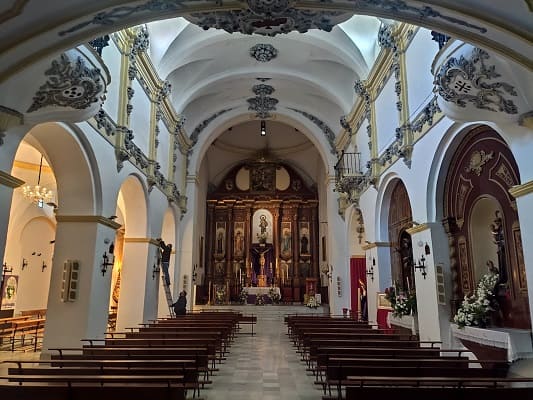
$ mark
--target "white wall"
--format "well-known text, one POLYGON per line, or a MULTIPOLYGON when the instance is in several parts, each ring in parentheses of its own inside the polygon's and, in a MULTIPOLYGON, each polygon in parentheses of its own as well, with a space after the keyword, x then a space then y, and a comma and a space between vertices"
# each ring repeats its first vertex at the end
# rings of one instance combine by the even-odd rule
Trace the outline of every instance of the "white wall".
POLYGON ((375 102, 376 114, 376 126, 377 132, 378 152, 381 153, 387 146, 391 144, 395 137, 396 129, 399 125, 398 112, 396 108, 397 96, 395 92, 395 85, 396 81, 394 75, 391 75, 375 102))

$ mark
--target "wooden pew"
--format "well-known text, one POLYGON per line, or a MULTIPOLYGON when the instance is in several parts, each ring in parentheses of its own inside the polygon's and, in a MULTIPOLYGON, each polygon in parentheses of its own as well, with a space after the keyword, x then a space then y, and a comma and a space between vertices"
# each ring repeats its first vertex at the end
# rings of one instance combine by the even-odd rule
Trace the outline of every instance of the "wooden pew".
POLYGON ((115 400, 119 399, 138 400, 154 399, 163 400, 185 400, 185 389, 179 385, 169 385, 165 383, 136 383, 130 386, 121 385, 117 386, 108 385, 102 386, 97 386, 85 384, 68 385, 67 383, 61 386, 52 386, 47 383, 40 383, 29 385, 0 385, 0 398, 5 399, 30 400, 44 400, 115 400))
POLYGON ((393 398, 416 400, 490 400, 513 399, 528 399, 533 398, 533 378, 465 378, 425 377, 416 378, 406 377, 375 376, 371 377, 363 376, 355 377, 349 376, 346 383, 346 400, 371 400, 393 398))
POLYGON ((44 330, 45 318, 33 319, 29 318, 24 320, 19 320, 11 322, 12 326, 12 330, 10 339, 11 345, 11 351, 15 351, 15 344, 17 340, 19 341, 23 347, 27 336, 29 336, 33 342, 34 351, 37 351, 38 343, 39 338, 42 338, 42 333, 44 330))
POLYGON ((509 366, 507 363, 499 363, 495 361, 487 361, 495 366, 492 368, 479 368, 471 367, 471 364, 477 364, 481 361, 473 361, 467 360, 461 363, 457 360, 443 360, 439 362, 440 358, 436 358, 427 363, 419 361, 416 365, 412 360, 403 362, 396 360, 395 361, 384 359, 379 362, 376 361, 364 363, 357 359, 353 359, 331 358, 326 368, 325 383, 330 389, 333 384, 337 389, 337 393, 341 394, 341 386, 345 386, 349 377, 368 376, 409 377, 409 378, 422 377, 471 378, 502 378, 506 377, 509 366))

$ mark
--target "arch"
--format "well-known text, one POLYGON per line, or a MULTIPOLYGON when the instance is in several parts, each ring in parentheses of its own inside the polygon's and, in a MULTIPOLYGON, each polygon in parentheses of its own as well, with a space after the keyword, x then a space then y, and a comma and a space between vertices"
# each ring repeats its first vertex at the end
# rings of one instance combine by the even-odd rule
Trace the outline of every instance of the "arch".
POLYGON ((501 311, 496 323, 502 326, 526 328, 530 326, 527 291, 525 285, 525 267, 522 263, 520 230, 517 211, 513 208, 515 199, 509 194, 509 188, 520 183, 519 170, 510 148, 500 134, 487 125, 477 124, 463 129, 448 144, 439 173, 435 210, 437 218, 441 216, 448 238, 451 255, 457 255, 450 258, 450 267, 453 279, 452 300, 452 314, 455 313, 464 295, 471 294, 475 288, 482 269, 491 261, 499 271, 499 284, 496 292, 501 311), (497 253, 496 259, 491 259, 495 251, 479 240, 480 236, 489 240, 496 240, 494 234, 502 238, 497 253), (479 208, 480 204, 493 207, 492 212, 479 208), (480 257, 487 258, 480 261, 480 257))
MULTIPOLYGON (((201 134, 201 138, 195 146, 189 160, 189 171, 194 171, 195 176, 199 173, 201 162, 204 158, 211 144, 229 128, 242 122, 249 121, 249 112, 244 109, 236 109, 225 113, 216 118, 211 124, 218 123, 212 130, 205 131, 201 134)), ((325 171, 332 171, 337 161, 334 155, 326 151, 325 138, 320 134, 316 133, 317 127, 313 125, 311 121, 299 115, 285 113, 283 108, 275 120, 285 123, 296 128, 307 137, 316 148, 323 162, 325 171)))
MULTIPOLYGON (((88 41, 97 36, 148 21, 179 16, 187 13, 187 3, 169 7, 155 6, 148 1, 142 4, 113 6, 111 1, 94 3, 89 5, 78 0, 69 2, 69 8, 55 3, 48 6, 48 18, 44 18, 31 7, 26 7, 19 13, 7 14, 8 19, 24 18, 26 24, 11 23, 4 35, 7 39, 0 50, 4 53, 11 55, 11 59, 1 66, 0 77, 5 79, 34 60, 88 41), (85 10, 83 16, 74 10, 85 10), (38 49, 32 53, 31 48, 38 49), (43 30, 43 24, 48 28, 43 30)), ((335 5, 338 10, 379 17, 390 18, 392 11, 395 19, 429 28, 436 28, 442 32, 480 46, 494 50, 516 60, 531 69, 533 64, 527 56, 529 48, 529 15, 524 0, 493 4, 489 6, 478 0, 441 4, 437 10, 432 2, 421 1, 414 5, 402 3, 399 5, 380 2, 363 2, 355 7, 350 3, 340 3, 335 5), (494 16, 499 16, 496 25, 494 16), (471 16, 475 12, 476 17, 471 16)), ((220 10, 224 5, 217 4, 205 12, 220 10)))
POLYGON ((57 182, 57 201, 59 214, 82 215, 94 215, 100 213, 102 206, 101 185, 99 170, 93 150, 82 132, 68 124, 52 122, 40 124, 32 128, 27 134, 24 139, 42 153, 52 168, 57 182), (75 175, 71 171, 76 171, 75 175))
POLYGON ((147 191, 143 183, 143 178, 135 174, 131 174, 122 182, 117 199, 117 206, 120 208, 123 220, 122 223, 125 229, 125 236, 130 237, 145 238, 148 232, 149 220, 148 222, 147 191))

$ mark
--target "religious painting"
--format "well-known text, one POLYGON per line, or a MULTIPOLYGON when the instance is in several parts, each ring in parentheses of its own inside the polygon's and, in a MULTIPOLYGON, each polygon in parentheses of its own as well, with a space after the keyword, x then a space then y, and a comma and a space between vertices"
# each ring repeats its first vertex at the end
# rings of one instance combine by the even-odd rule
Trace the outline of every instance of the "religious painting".
POLYGON ((291 257, 292 249, 292 239, 291 226, 291 222, 281 222, 281 236, 280 251, 283 258, 287 259, 291 257))
POLYGON ((245 244, 244 235, 244 222, 235 222, 234 225, 234 254, 235 258, 242 258, 244 254, 244 248, 245 244))
POLYGON ((250 176, 251 182, 250 186, 252 191, 273 191, 275 188, 275 165, 256 165, 252 168, 250 176))
POLYGON ((310 243, 309 226, 309 222, 300 222, 299 225, 299 243, 300 253, 301 255, 305 255, 310 254, 310 250, 309 247, 310 243))
POLYGON ((14 309, 16 301, 18 290, 18 275, 5 275, 4 278, 3 291, 1 301, 1 308, 5 310, 14 309))
POLYGON ((216 223, 215 244, 215 253, 220 256, 223 256, 225 253, 225 247, 226 227, 226 223, 224 222, 218 222, 216 223))
POLYGON ((269 210, 264 209, 260 209, 255 212, 252 219, 252 233, 253 243, 259 243, 261 244, 272 243, 272 233, 273 219, 272 215, 269 210))
POLYGON ((379 309, 383 309, 392 310, 392 306, 390 302, 387 298, 387 297, 386 293, 382 293, 378 292, 377 295, 377 308, 379 309))
POLYGON ((215 265, 215 274, 217 278, 223 278, 225 275, 225 264, 222 262, 217 262, 215 265))

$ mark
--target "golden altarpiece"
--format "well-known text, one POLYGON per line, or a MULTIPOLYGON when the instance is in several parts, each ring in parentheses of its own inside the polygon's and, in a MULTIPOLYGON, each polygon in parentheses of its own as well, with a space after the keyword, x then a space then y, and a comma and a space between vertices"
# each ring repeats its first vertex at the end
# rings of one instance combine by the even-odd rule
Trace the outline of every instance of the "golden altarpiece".
POLYGON ((206 272, 209 300, 213 304, 222 304, 237 299, 242 288, 267 291, 271 288, 281 292, 283 301, 302 301, 306 278, 318 278, 318 198, 316 188, 309 187, 295 169, 282 161, 265 159, 262 155, 258 160, 246 161, 232 168, 215 188, 209 192, 207 197, 206 256, 206 272))

